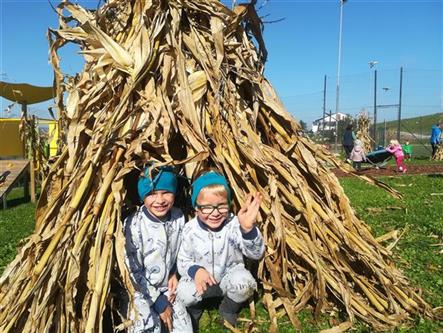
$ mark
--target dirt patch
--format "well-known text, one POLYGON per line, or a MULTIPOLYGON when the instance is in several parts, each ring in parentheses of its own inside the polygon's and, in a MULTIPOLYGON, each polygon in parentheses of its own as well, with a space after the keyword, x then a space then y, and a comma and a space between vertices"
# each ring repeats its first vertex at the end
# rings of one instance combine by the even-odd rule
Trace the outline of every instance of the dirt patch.
MULTIPOLYGON (((374 167, 362 167, 361 174, 368 175, 375 177, 384 176, 394 176, 398 175, 419 174, 443 174, 443 164, 432 165, 407 165, 407 173, 401 173, 397 172, 395 166, 386 166, 382 168, 377 169, 374 167)), ((334 174, 338 177, 342 177, 353 176, 348 174, 347 174, 338 169, 333 169, 334 174)))

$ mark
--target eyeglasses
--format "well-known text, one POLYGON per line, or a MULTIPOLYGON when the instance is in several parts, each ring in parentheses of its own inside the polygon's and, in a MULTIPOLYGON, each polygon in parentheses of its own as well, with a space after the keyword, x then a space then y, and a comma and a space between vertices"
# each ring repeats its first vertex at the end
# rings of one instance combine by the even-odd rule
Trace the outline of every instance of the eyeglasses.
POLYGON ((211 214, 216 210, 217 210, 219 214, 225 214, 229 212, 229 205, 227 204, 222 204, 214 206, 212 205, 198 205, 197 203, 196 207, 200 210, 200 212, 206 215, 210 215, 211 214))

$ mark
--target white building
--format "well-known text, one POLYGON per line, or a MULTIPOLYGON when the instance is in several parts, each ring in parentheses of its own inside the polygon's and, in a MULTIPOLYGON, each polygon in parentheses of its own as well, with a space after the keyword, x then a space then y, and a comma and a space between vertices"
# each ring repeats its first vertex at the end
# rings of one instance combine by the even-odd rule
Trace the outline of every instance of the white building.
POLYGON ((338 122, 345 119, 349 116, 348 115, 341 113, 335 113, 322 118, 324 117, 315 120, 312 124, 312 131, 314 134, 318 132, 323 130, 327 131, 331 130, 335 130, 336 126, 336 118, 338 122))

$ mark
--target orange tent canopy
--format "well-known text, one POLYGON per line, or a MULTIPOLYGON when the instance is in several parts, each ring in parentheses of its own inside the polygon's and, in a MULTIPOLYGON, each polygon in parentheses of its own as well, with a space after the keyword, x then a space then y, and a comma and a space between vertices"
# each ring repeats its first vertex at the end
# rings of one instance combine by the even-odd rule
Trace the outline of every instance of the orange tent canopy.
POLYGON ((33 104, 38 103, 54 98, 55 94, 55 91, 53 87, 44 87, 34 86, 29 84, 23 83, 9 83, 0 81, 0 96, 5 98, 11 101, 16 102, 22 104, 33 104))

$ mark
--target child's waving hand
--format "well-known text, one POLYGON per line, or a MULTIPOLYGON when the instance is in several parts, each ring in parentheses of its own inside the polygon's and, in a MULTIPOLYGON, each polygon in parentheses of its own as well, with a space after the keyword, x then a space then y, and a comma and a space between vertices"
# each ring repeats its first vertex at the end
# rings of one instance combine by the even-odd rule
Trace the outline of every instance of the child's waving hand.
POLYGON ((253 196, 249 194, 244 205, 237 214, 240 225, 244 232, 248 232, 252 230, 256 223, 257 215, 259 211, 260 205, 263 199, 263 197, 259 192, 255 192, 257 193, 253 196))

